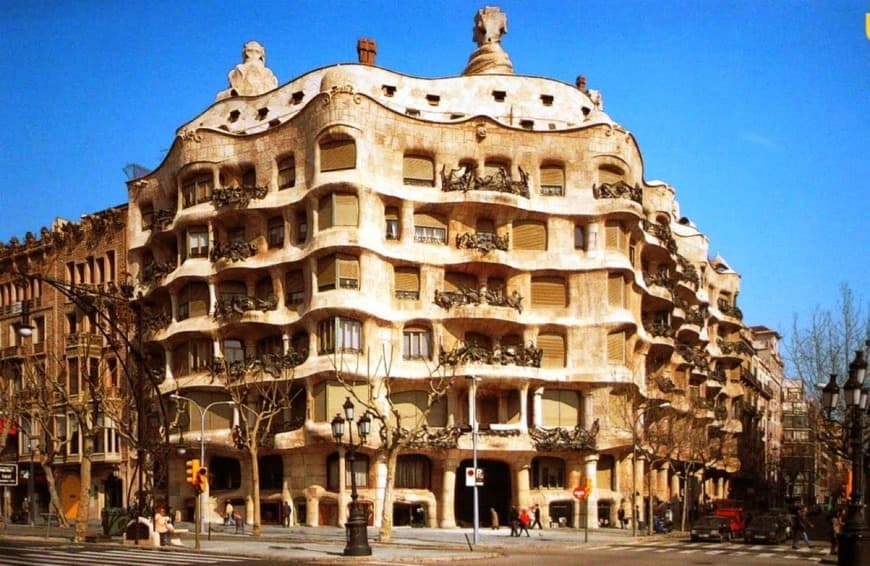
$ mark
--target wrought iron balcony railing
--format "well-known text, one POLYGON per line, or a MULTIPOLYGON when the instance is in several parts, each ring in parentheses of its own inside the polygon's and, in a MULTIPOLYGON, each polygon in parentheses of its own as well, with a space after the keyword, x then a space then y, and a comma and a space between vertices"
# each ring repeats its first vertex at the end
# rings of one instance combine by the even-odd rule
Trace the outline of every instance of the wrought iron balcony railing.
POLYGON ((614 183, 604 183, 600 185, 593 186, 593 196, 597 199, 628 199, 638 203, 642 203, 642 189, 638 186, 632 187, 624 181, 620 180, 614 183))
POLYGON ((442 184, 442 190, 446 192, 453 191, 460 191, 467 192, 472 190, 487 191, 493 191, 512 194, 529 198, 529 176, 523 169, 519 167, 520 180, 512 180, 504 167, 500 167, 493 175, 483 177, 477 176, 477 168, 461 167, 452 170, 448 173, 445 165, 441 170, 442 184))
POLYGON ((743 318, 743 314, 740 308, 735 305, 730 304, 727 300, 723 298, 719 298, 717 302, 718 308, 721 313, 735 318, 741 319, 743 318))
POLYGON ((529 434, 537 450, 542 451, 564 450, 579 451, 595 451, 597 447, 597 437, 599 430, 599 422, 597 418, 589 429, 585 429, 578 425, 573 428, 563 428, 559 427, 551 429, 537 428, 529 428, 529 434))
POLYGON ((491 365, 513 365, 527 367, 539 367, 543 356, 543 350, 536 347, 532 344, 526 346, 490 347, 463 342, 447 352, 442 346, 439 353, 439 365, 455 365, 463 363, 481 363, 491 365))
POLYGON ((214 317, 217 319, 229 318, 235 316, 241 316, 246 312, 256 310, 264 312, 277 308, 278 299, 274 295, 270 295, 264 299, 248 296, 233 295, 219 298, 215 307, 214 317))
POLYGON ((220 187, 213 189, 212 196, 212 201, 217 209, 218 208, 234 205, 241 208, 247 207, 252 199, 261 199, 265 197, 267 193, 267 187, 261 186, 240 186, 236 187, 220 187))
POLYGON ((211 252, 210 258, 213 263, 222 260, 227 260, 231 262, 243 261, 248 258, 256 254, 257 249, 254 245, 243 241, 231 241, 227 242, 216 242, 211 252))
POLYGON ((500 236, 491 232, 476 232, 474 233, 464 233, 456 235, 456 246, 460 249, 478 249, 485 253, 494 250, 508 251, 509 242, 509 235, 500 236))
POLYGON ((490 289, 483 287, 479 290, 464 288, 458 291, 442 291, 436 290, 433 302, 444 309, 449 309, 454 306, 469 305, 484 305, 515 308, 519 313, 522 313, 522 302, 523 298, 515 289, 509 296, 503 288, 490 289))

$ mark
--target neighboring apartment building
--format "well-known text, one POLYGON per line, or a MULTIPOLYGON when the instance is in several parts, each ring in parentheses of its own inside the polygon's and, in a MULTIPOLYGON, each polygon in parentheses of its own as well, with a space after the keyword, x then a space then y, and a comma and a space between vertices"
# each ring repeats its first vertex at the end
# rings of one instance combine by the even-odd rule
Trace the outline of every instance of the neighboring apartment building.
POLYGON ((74 519, 80 502, 81 462, 84 451, 91 453, 91 482, 89 510, 91 518, 99 518, 101 508, 124 506, 128 481, 127 450, 110 415, 102 414, 92 437, 85 434, 80 425, 79 410, 89 411, 88 395, 96 394, 108 400, 123 396, 122 364, 102 331, 110 327, 78 297, 96 298, 117 288, 126 273, 126 205, 84 216, 79 223, 58 219, 50 228, 43 228, 38 238, 29 232, 21 242, 16 238, 0 246, 0 410, 5 417, 0 435, 6 440, 0 461, 18 463, 20 484, 9 489, 2 508, 8 517, 24 518, 24 512, 49 513, 49 488, 55 487, 64 515, 74 519), (32 334, 24 338, 19 332, 23 312, 28 319, 32 334))
MULTIPOLYGON (((631 481, 631 428, 612 408, 635 395, 668 399, 675 410, 696 414, 722 449, 701 480, 711 495, 723 498, 738 467, 736 443, 742 428, 737 400, 746 391, 742 378, 754 351, 736 302, 740 278, 721 258, 708 259, 708 239, 679 212, 672 186, 644 181, 641 155, 632 135, 604 113, 601 95, 579 78, 576 85, 514 73, 492 20, 505 17, 490 7, 478 13, 475 50, 463 75, 441 79, 412 78, 375 66, 374 41, 360 41, 360 64, 330 66, 310 72, 279 87, 258 44, 245 45, 245 61, 230 73, 231 87, 205 112, 182 127, 164 162, 153 172, 129 183, 131 268, 153 323, 145 339, 149 358, 165 371, 164 391, 180 391, 203 405, 226 397, 222 381, 210 371, 215 359, 249 362, 272 352, 297 354, 293 378, 304 392, 259 464, 272 474, 261 486, 263 517, 277 517, 281 500, 293 500, 299 522, 311 525, 343 523, 349 474, 329 434, 329 423, 349 393, 336 376, 359 383, 389 379, 400 412, 420 412, 433 371, 448 371, 460 378, 429 418, 430 440, 398 458, 396 509, 398 523, 404 506, 424 506, 429 525, 469 524, 474 514, 462 471, 472 462, 472 436, 463 432, 474 402, 482 429, 477 453, 486 478, 479 505, 507 514, 509 504, 542 504, 545 517, 580 524, 571 489, 587 479, 594 485, 589 507, 613 522, 619 502, 644 484, 644 464, 631 481), (480 382, 474 399, 467 376, 480 382)), ((232 447, 227 432, 235 416, 219 407, 209 416, 207 465, 213 478, 210 517, 227 498, 251 506, 246 457, 232 447)), ((386 463, 365 446, 354 468, 362 499, 379 515, 386 463)), ((664 468, 654 483, 669 492, 677 477, 664 468)), ((181 485, 172 505, 191 505, 181 485)), ((176 460, 170 477, 183 477, 183 460, 176 460)))
POLYGON ((784 384, 782 429, 783 427, 782 456, 782 470, 786 487, 786 496, 792 501, 805 504, 813 504, 817 502, 816 486, 817 478, 817 469, 816 464, 818 449, 812 423, 809 402, 805 394, 805 385, 801 380, 785 379, 784 384))

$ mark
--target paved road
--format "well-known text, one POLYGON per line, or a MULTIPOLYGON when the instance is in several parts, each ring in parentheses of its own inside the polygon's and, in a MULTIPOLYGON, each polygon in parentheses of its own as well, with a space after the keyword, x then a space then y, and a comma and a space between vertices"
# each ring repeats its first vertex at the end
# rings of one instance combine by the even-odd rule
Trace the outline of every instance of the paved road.
MULTIPOLYGON (((79 565, 94 566, 156 564, 172 566, 201 565, 236 565, 256 563, 243 556, 190 552, 166 552, 158 549, 126 548, 115 545, 90 545, 54 544, 48 543, 36 544, 24 541, 8 541, 0 544, 0 565, 19 566, 46 566, 50 565, 69 566, 79 565)), ((262 564, 269 564, 269 560, 263 560, 262 564)))

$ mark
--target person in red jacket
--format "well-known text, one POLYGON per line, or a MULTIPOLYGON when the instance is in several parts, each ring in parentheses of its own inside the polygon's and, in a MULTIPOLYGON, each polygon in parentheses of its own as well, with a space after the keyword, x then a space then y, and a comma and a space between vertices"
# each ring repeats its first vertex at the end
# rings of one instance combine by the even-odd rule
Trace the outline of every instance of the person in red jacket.
POLYGON ((526 508, 522 508, 519 518, 519 531, 517 536, 521 536, 522 532, 526 532, 525 533, 528 538, 530 536, 528 528, 531 521, 530 516, 526 508))

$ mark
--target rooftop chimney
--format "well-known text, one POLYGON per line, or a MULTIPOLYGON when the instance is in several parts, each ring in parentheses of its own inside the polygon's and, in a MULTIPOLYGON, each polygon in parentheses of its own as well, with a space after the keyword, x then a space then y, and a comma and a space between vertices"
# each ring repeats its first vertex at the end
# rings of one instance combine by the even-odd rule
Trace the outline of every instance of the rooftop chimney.
POLYGON ((370 65, 374 66, 377 52, 376 42, 372 39, 364 38, 359 38, 357 45, 358 59, 360 64, 370 65))
POLYGON ((582 75, 581 75, 576 78, 576 87, 581 91, 585 93, 587 91, 586 84, 586 77, 582 75))

